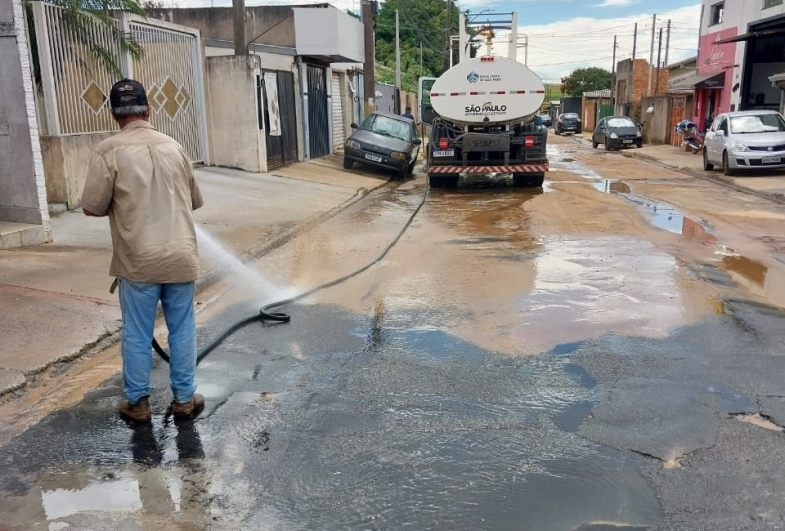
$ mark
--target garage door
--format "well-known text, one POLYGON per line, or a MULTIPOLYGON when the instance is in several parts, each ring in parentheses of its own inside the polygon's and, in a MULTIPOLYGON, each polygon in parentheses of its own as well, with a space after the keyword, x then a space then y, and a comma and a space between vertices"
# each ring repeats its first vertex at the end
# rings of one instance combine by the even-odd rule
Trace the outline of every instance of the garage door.
POLYGON ((333 132, 333 144, 335 149, 342 149, 345 141, 344 117, 342 87, 339 74, 333 72, 331 80, 331 90, 332 94, 331 98, 332 106, 333 132))

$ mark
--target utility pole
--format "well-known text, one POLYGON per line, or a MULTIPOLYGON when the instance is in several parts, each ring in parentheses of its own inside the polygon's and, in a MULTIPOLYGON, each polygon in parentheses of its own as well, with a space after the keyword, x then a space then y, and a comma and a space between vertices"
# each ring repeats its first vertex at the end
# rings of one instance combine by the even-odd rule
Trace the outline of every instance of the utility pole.
POLYGON ((451 27, 450 22, 450 0, 446 0, 445 32, 446 46, 447 55, 446 55, 444 60, 445 70, 451 65, 452 55, 451 27))
POLYGON ((617 37, 618 36, 614 35, 613 50, 612 69, 612 73, 615 74, 616 70, 616 57, 617 41, 617 37))
POLYGON ((658 95, 660 78, 661 66, 660 59, 661 61, 662 43, 662 38, 663 28, 659 28, 658 49, 657 60, 656 77, 657 75, 655 86, 655 96, 658 95))
POLYGON ((652 84, 653 65, 654 57, 654 47, 656 31, 655 32, 656 24, 656 19, 657 15, 655 13, 652 20, 651 41, 649 64, 649 70, 648 83, 647 96, 651 96, 652 84))
POLYGON ((399 13, 396 8, 395 15, 395 79, 396 89, 401 90, 401 57, 400 46, 399 23, 399 13))
POLYGON ((637 43, 637 42, 638 25, 636 21, 634 29, 634 38, 633 43, 632 58, 633 64, 636 57, 637 43))
POLYGON ((369 0, 363 0, 361 5, 362 13, 362 20, 364 27, 364 39, 365 61, 363 70, 365 103, 364 104, 365 116, 370 115, 375 109, 375 48, 374 44, 373 13, 373 2, 369 0))
POLYGON ((666 41, 665 54, 664 64, 667 66, 669 63, 668 59, 669 55, 669 48, 671 32, 671 20, 669 19, 667 23, 666 41))
POLYGON ((235 56, 248 56, 248 44, 246 34, 245 5, 243 0, 233 0, 233 18, 234 40, 234 50, 235 56))

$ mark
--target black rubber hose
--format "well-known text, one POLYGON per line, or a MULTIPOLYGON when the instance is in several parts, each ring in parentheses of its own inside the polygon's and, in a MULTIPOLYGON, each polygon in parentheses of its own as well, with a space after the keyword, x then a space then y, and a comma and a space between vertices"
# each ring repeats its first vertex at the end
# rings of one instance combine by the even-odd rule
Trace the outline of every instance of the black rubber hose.
MULTIPOLYGON (((250 316, 235 323, 218 335, 209 343, 200 349, 197 353, 197 365, 202 360, 228 337, 238 330, 254 321, 272 321, 284 323, 288 322, 292 319, 288 314, 280 312, 271 312, 270 310, 296 302, 322 290, 329 288, 344 282, 366 271, 382 260, 399 241, 408 229, 425 203, 430 186, 426 180, 426 185, 420 202, 398 234, 377 258, 360 268, 348 274, 315 287, 307 291, 285 300, 274 302, 266 305, 260 309, 258 314, 250 316)), ((152 346, 156 353, 169 364, 169 355, 154 337, 152 341, 152 346)))

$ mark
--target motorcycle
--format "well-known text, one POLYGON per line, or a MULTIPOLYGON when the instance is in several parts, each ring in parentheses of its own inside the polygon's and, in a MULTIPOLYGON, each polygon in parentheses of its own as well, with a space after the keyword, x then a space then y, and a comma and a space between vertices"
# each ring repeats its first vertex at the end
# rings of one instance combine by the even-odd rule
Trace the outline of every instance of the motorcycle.
POLYGON ((688 146, 693 154, 697 154, 702 151, 704 143, 704 135, 699 132, 696 125, 691 122, 684 122, 679 124, 676 129, 676 134, 683 134, 684 137, 682 145, 688 146))

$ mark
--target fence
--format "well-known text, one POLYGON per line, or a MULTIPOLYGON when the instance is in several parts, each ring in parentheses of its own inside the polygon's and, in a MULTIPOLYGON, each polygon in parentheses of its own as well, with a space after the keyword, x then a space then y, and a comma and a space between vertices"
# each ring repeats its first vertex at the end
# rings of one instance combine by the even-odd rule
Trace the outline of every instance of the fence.
POLYGON ((76 31, 65 9, 36 0, 33 5, 47 132, 50 136, 61 136, 110 132, 117 129, 108 107, 108 93, 117 77, 99 57, 89 43, 96 43, 115 58, 125 77, 137 79, 147 87, 151 122, 156 128, 177 140, 194 161, 205 161, 207 157, 206 119, 201 44, 198 30, 159 21, 153 21, 134 16, 124 15, 117 20, 118 27, 137 41, 144 52, 144 58, 138 61, 119 49, 113 30, 104 26, 83 20, 79 21, 80 30, 76 31))

